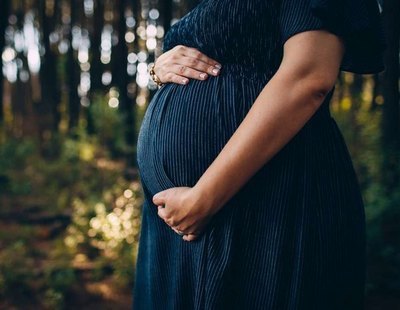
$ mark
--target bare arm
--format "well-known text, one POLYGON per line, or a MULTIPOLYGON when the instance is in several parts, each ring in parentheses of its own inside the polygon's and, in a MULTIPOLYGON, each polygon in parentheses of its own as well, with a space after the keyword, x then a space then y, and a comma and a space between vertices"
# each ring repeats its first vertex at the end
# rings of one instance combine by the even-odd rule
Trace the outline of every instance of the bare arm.
POLYGON ((228 200, 264 165, 295 136, 321 105, 326 95, 333 87, 336 81, 344 51, 344 43, 338 36, 323 30, 315 30, 302 32, 291 37, 285 42, 283 60, 278 70, 261 92, 244 119, 217 157, 200 178, 194 187, 180 187, 168 189, 160 192, 153 196, 153 203, 158 206, 158 215, 177 233, 184 233, 183 239, 187 241, 195 240, 201 233, 212 216, 225 205, 228 200))
POLYGON ((195 185, 194 190, 198 195, 199 200, 206 199, 205 206, 212 214, 216 212, 267 162, 286 144, 292 139, 318 109, 327 94, 333 87, 336 81, 344 51, 344 45, 341 39, 332 33, 321 30, 298 33, 285 42, 283 60, 278 70, 259 95, 243 121, 218 156, 205 172, 195 185))

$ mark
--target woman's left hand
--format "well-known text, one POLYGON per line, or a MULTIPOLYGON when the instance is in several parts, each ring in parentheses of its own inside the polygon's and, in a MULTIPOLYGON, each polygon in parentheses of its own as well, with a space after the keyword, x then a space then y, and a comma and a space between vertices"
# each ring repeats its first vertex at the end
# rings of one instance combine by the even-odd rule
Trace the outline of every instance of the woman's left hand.
POLYGON ((204 196, 196 192, 193 187, 175 187, 159 192, 153 196, 153 203, 158 206, 158 214, 173 230, 179 234, 179 231, 184 233, 183 239, 187 241, 195 240, 203 231, 205 227, 212 217, 212 209, 210 205, 206 200, 204 196))

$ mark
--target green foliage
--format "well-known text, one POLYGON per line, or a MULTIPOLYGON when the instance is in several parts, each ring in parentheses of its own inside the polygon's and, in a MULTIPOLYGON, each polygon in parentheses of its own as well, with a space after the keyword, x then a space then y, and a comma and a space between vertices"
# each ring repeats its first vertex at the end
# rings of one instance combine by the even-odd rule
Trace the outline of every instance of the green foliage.
POLYGON ((34 276, 33 263, 25 243, 18 241, 0 252, 0 297, 5 298, 9 296, 14 296, 16 299, 31 295, 31 289, 29 285, 34 276))
POLYGON ((31 188, 31 183, 27 180, 16 177, 22 172, 21 169, 27 166, 27 163, 31 154, 36 152, 37 148, 35 142, 31 139, 10 139, 0 147, 0 193, 7 193, 13 195, 22 195, 28 193, 31 188), (12 172, 16 172, 13 176, 12 172))
POLYGON ((87 134, 84 127, 78 127, 72 135, 55 137, 57 151, 46 149, 46 154, 53 154, 48 158, 44 157, 37 140, 8 138, 0 147, 0 160, 1 174, 7 182, 7 187, 2 186, 0 192, 1 212, 14 214, 19 209, 17 222, 8 224, 4 229, 0 226, 0 300, 5 300, 14 305, 27 303, 30 297, 30 303, 36 303, 45 309, 63 309, 69 305, 68 296, 79 290, 83 276, 93 282, 111 281, 113 286, 124 289, 132 284, 140 221, 141 189, 138 181, 130 182, 123 178, 125 165, 122 160, 113 158, 113 152, 118 156, 125 148, 113 137, 120 134, 121 125, 118 114, 104 111, 102 122, 108 125, 102 127, 98 124, 101 133, 91 136, 87 134), (59 223, 37 224, 33 226, 17 224, 19 219, 25 217, 29 219, 32 215, 36 218, 62 215, 71 217, 70 223, 64 227, 59 223), (55 238, 50 236, 60 229, 55 238), (8 226, 15 232, 10 234, 8 226))
POLYGON ((14 243, 2 249, 0 253, 0 299, 10 300, 13 304, 42 303, 46 309, 61 309, 63 305, 65 296, 78 281, 74 269, 69 266, 69 262, 59 260, 56 263, 51 260, 51 253, 46 253, 50 256, 45 258, 50 259, 42 268, 38 262, 38 257, 36 249, 29 242, 15 241, 14 243))
MULTIPOLYGON (((117 183, 114 187, 104 192, 102 201, 93 203, 90 202, 86 203, 78 199, 74 201, 73 223, 68 227, 68 232, 64 240, 66 245, 73 254, 80 255, 86 260, 92 260, 100 258, 103 265, 109 266, 114 270, 114 274, 117 279, 116 283, 132 284, 133 276, 134 256, 136 252, 135 243, 137 245, 140 225, 140 207, 142 202, 141 193, 137 182, 130 185, 125 183, 126 188, 121 194, 120 189, 123 185, 117 183)), ((117 181, 122 183, 122 178, 117 181)))
POLYGON ((111 152, 111 157, 120 156, 127 153, 128 149, 125 138, 125 132, 124 119, 119 110, 115 108, 110 107, 104 97, 104 94, 100 93, 95 93, 93 103, 89 108, 93 118, 94 128, 97 137, 100 144, 111 152))
POLYGON ((65 308, 65 299, 63 294, 53 289, 47 289, 43 297, 43 301, 42 304, 45 309, 60 310, 65 308))
POLYGON ((119 251, 119 258, 112 259, 112 265, 114 270, 113 274, 114 274, 115 283, 122 288, 132 287, 135 276, 135 269, 131 267, 136 265, 137 245, 137 241, 133 247, 129 246, 123 246, 119 251))
POLYGON ((58 268, 60 267, 56 268, 52 267, 53 268, 48 268, 45 273, 45 276, 47 280, 48 285, 53 289, 59 292, 66 292, 76 281, 76 275, 74 269, 70 267, 58 268))
POLYGON ((364 100, 358 109, 341 114, 334 115, 346 139, 358 176, 364 199, 367 224, 367 255, 368 259, 367 286, 367 293, 371 294, 374 292, 398 294, 400 290, 400 249, 400 211, 400 186, 388 186, 388 180, 393 176, 400 176, 400 152, 382 148, 381 139, 381 109, 372 110, 364 100), (387 158, 391 158, 398 164, 387 165, 387 158))

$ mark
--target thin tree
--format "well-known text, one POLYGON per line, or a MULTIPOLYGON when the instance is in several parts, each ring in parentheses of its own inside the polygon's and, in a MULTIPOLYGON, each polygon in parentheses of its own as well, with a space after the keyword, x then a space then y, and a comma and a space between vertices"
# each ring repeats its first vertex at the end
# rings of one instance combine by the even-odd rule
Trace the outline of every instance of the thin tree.
POLYGON ((373 77, 374 84, 372 92, 372 98, 370 108, 371 111, 374 111, 379 107, 378 98, 381 94, 381 79, 380 74, 376 73, 378 74, 374 74, 373 77))
POLYGON ((80 111, 80 107, 79 96, 77 91, 79 82, 78 75, 79 71, 78 65, 74 55, 74 51, 72 45, 73 34, 72 33, 72 28, 76 22, 77 6, 76 0, 70 0, 70 23, 69 40, 70 44, 67 55, 67 66, 66 70, 67 74, 67 78, 69 97, 69 105, 68 103, 69 111, 69 122, 68 127, 70 131, 78 125, 80 111))
POLYGON ((91 87, 92 91, 102 90, 103 88, 102 81, 103 65, 100 59, 101 55, 101 38, 102 32, 104 25, 104 0, 96 0, 95 3, 93 26, 91 45, 91 52, 92 56, 91 61, 91 87))
POLYGON ((385 0, 383 11, 383 23, 388 45, 385 54, 385 71, 383 75, 383 90, 384 100, 382 120, 382 142, 384 153, 384 160, 382 170, 384 174, 384 180, 386 189, 390 194, 393 189, 397 189, 400 178, 400 172, 398 167, 400 160, 400 136, 399 85, 399 45, 400 29, 399 25, 400 15, 400 2, 397 0, 385 0))
MULTIPOLYGON (((9 6, 9 1, 7 0, 3 0, 1 1, 0 2, 0 62, 1 67, 3 67, 3 61, 1 55, 5 45, 5 30, 7 26, 8 22, 9 6)), ((0 71, 0 124, 3 120, 3 116, 4 118, 3 111, 3 75, 0 71)))
POLYGON ((400 129, 399 124, 400 120, 399 101, 399 45, 400 29, 399 25, 400 15, 400 2, 397 0, 384 0, 383 19, 383 23, 388 45, 385 55, 385 62, 386 68, 383 77, 383 92, 385 100, 383 108, 383 119, 382 123, 383 135, 383 142, 385 147, 392 147, 396 144, 398 146, 400 135, 400 129))
POLYGON ((48 1, 39 1, 40 5, 40 16, 42 32, 42 45, 45 52, 44 57, 42 57, 42 62, 40 74, 42 101, 40 105, 39 118, 41 121, 42 132, 46 130, 55 132, 58 131, 58 127, 60 120, 60 115, 58 107, 59 107, 60 97, 59 85, 57 73, 57 55, 51 48, 49 36, 54 29, 56 21, 56 13, 58 6, 58 1, 54 0, 54 6, 52 9, 48 7, 48 1))
POLYGON ((134 163, 133 158, 133 147, 136 141, 134 116, 133 107, 133 100, 128 97, 128 85, 130 79, 127 72, 128 61, 127 63, 128 48, 125 39, 125 35, 127 31, 127 27, 125 17, 125 11, 127 7, 127 0, 119 0, 114 2, 117 7, 117 20, 116 20, 118 36, 118 44, 114 47, 112 52, 113 64, 113 84, 116 85, 119 91, 119 109, 124 119, 125 129, 125 141, 130 150, 127 152, 128 166, 132 166, 134 163))
POLYGON ((119 93, 119 107, 122 113, 126 112, 128 105, 127 87, 129 78, 127 74, 127 59, 128 49, 125 40, 125 36, 127 29, 125 18, 126 0, 118 0, 114 2, 115 4, 115 11, 114 13, 116 17, 115 21, 117 30, 118 38, 118 43, 113 47, 112 54, 113 84, 118 87, 119 93))
POLYGON ((173 16, 173 1, 171 0, 162 0, 161 3, 160 7, 163 20, 163 23, 164 33, 167 33, 171 25, 171 21, 173 16))
POLYGON ((193 9, 200 1, 201 3, 201 0, 187 0, 186 2, 187 6, 187 10, 189 11, 193 9))

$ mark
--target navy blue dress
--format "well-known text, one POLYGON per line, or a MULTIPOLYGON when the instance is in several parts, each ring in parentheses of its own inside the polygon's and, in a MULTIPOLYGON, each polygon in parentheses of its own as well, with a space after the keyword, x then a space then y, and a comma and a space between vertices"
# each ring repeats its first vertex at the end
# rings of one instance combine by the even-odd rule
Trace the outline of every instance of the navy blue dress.
POLYGON ((167 51, 179 44, 196 48, 222 64, 221 74, 203 81, 191 79, 187 86, 168 82, 157 91, 148 106, 140 130, 137 147, 137 159, 144 196, 141 231, 133 295, 133 310, 170 309, 195 310, 246 309, 333 309, 362 309, 365 277, 365 219, 363 203, 356 174, 343 137, 330 112, 329 105, 334 89, 327 96, 320 108, 291 141, 287 144, 250 179, 215 215, 202 235, 196 241, 186 242, 157 215, 157 207, 152 202, 152 196, 158 192, 172 187, 193 186, 216 157, 244 118, 259 94, 277 70, 282 59, 283 45, 288 38, 302 31, 325 29, 343 37, 346 43, 346 53, 341 66, 341 70, 360 73, 375 73, 383 70, 382 52, 386 46, 382 31, 378 3, 374 0, 203 0, 168 31, 164 40, 163 51, 167 51))

